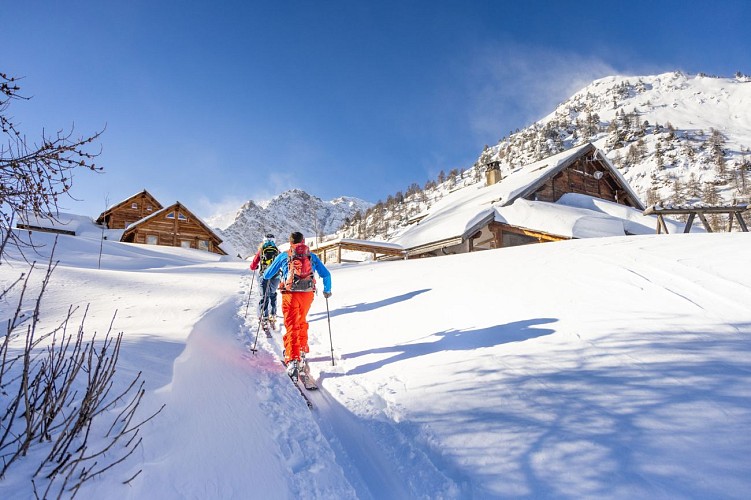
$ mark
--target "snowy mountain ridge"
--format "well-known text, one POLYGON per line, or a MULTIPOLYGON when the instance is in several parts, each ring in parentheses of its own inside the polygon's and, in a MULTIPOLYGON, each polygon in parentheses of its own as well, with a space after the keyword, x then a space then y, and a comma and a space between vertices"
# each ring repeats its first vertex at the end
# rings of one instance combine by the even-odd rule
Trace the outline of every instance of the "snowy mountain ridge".
POLYGON ((422 213, 449 192, 484 182, 484 172, 488 162, 499 162, 503 177, 523 166, 590 141, 604 151, 647 206, 657 202, 718 204, 749 201, 751 194, 751 115, 747 111, 751 102, 751 78, 738 73, 733 79, 672 72, 653 76, 612 76, 596 80, 559 105, 554 111, 538 121, 499 140, 497 144, 485 147, 471 168, 440 172, 438 178, 421 187, 415 185, 377 204, 341 230, 343 236, 364 238, 389 239, 408 223, 410 219, 422 213))
MULTIPOLYGON (((535 160, 585 142, 592 142, 604 150, 647 204, 660 200, 724 202, 749 198, 751 192, 748 177, 751 166, 751 117, 747 111, 751 98, 751 78, 741 75, 731 78, 710 77, 703 75, 689 76, 678 71, 659 75, 635 77, 615 76, 596 80, 563 103, 552 113, 520 134, 535 147, 524 150, 535 160)), ((514 147, 522 141, 510 138, 497 143, 491 154, 502 161, 504 157, 510 158, 508 164, 516 164, 524 154, 513 154, 514 147)))
POLYGON ((356 198, 342 196, 329 201, 324 201, 299 189, 293 189, 284 192, 267 201, 259 202, 249 200, 239 208, 229 224, 223 227, 227 220, 226 216, 219 215, 206 220, 212 227, 216 227, 221 237, 227 241, 245 258, 254 254, 267 232, 276 235, 277 243, 285 241, 290 232, 299 231, 309 237, 334 233, 345 221, 359 211, 364 211, 373 204, 356 198))

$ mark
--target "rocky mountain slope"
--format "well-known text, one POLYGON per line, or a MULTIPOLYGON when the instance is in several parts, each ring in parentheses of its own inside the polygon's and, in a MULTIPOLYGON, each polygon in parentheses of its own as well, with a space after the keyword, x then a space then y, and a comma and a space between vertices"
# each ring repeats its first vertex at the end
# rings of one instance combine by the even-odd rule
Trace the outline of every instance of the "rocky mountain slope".
POLYGON ((673 72, 654 76, 612 76, 595 81, 562 103, 549 115, 527 127, 499 140, 497 144, 485 147, 474 164, 466 169, 440 173, 438 178, 422 187, 412 186, 404 193, 398 193, 375 205, 360 217, 356 217, 339 232, 343 236, 364 238, 387 239, 449 191, 484 181, 485 166, 492 161, 499 162, 502 174, 506 175, 522 166, 586 142, 592 142, 606 153, 647 205, 657 202, 723 204, 749 201, 751 191, 751 77, 740 74, 727 78, 673 72))
POLYGON ((230 224, 225 227, 215 227, 222 217, 210 218, 206 223, 216 228, 221 237, 233 246, 241 257, 253 256, 266 233, 275 234, 277 243, 286 242, 291 231, 300 231, 308 237, 316 235, 320 236, 335 233, 347 219, 352 218, 357 211, 365 212, 372 204, 356 198, 340 197, 330 201, 324 201, 299 189, 294 189, 282 193, 265 203, 249 200, 238 209, 230 224))

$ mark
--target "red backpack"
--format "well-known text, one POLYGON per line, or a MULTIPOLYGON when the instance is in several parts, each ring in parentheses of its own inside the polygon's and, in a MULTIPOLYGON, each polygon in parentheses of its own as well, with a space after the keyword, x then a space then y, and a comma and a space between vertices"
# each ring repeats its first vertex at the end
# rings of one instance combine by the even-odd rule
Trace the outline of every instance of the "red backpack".
POLYGON ((288 253, 288 268, 287 279, 282 285, 285 290, 294 292, 315 291, 315 279, 312 266, 310 250, 308 246, 303 243, 292 245, 288 253))

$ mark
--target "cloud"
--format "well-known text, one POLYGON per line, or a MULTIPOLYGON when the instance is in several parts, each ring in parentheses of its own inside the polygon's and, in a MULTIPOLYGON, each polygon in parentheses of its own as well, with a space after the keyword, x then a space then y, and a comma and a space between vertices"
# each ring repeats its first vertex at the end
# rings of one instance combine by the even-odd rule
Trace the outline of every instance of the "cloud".
POLYGON ((552 112, 557 105, 594 80, 619 73, 612 66, 597 57, 559 51, 543 48, 513 45, 490 48, 480 52, 470 63, 470 90, 472 94, 470 118, 470 126, 475 134, 481 137, 500 139, 512 130, 525 127, 552 112))
POLYGON ((196 214, 205 219, 213 219, 233 215, 247 199, 242 199, 235 196, 227 196, 217 201, 212 200, 205 196, 200 196, 197 201, 196 214))

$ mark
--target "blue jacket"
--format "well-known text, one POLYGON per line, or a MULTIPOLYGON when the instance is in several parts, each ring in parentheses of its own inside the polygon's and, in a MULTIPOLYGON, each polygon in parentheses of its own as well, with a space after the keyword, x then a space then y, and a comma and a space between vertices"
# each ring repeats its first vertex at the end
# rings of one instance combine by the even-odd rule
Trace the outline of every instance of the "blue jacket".
MULTIPOLYGON (((263 278, 268 280, 275 276, 281 269, 282 275, 283 273, 282 282, 286 280, 288 273, 288 252, 283 252, 278 255, 266 269, 264 273, 263 278)), ((331 276, 329 271, 316 255, 311 252, 310 256, 312 269, 323 279, 323 292, 331 292, 331 276)))

